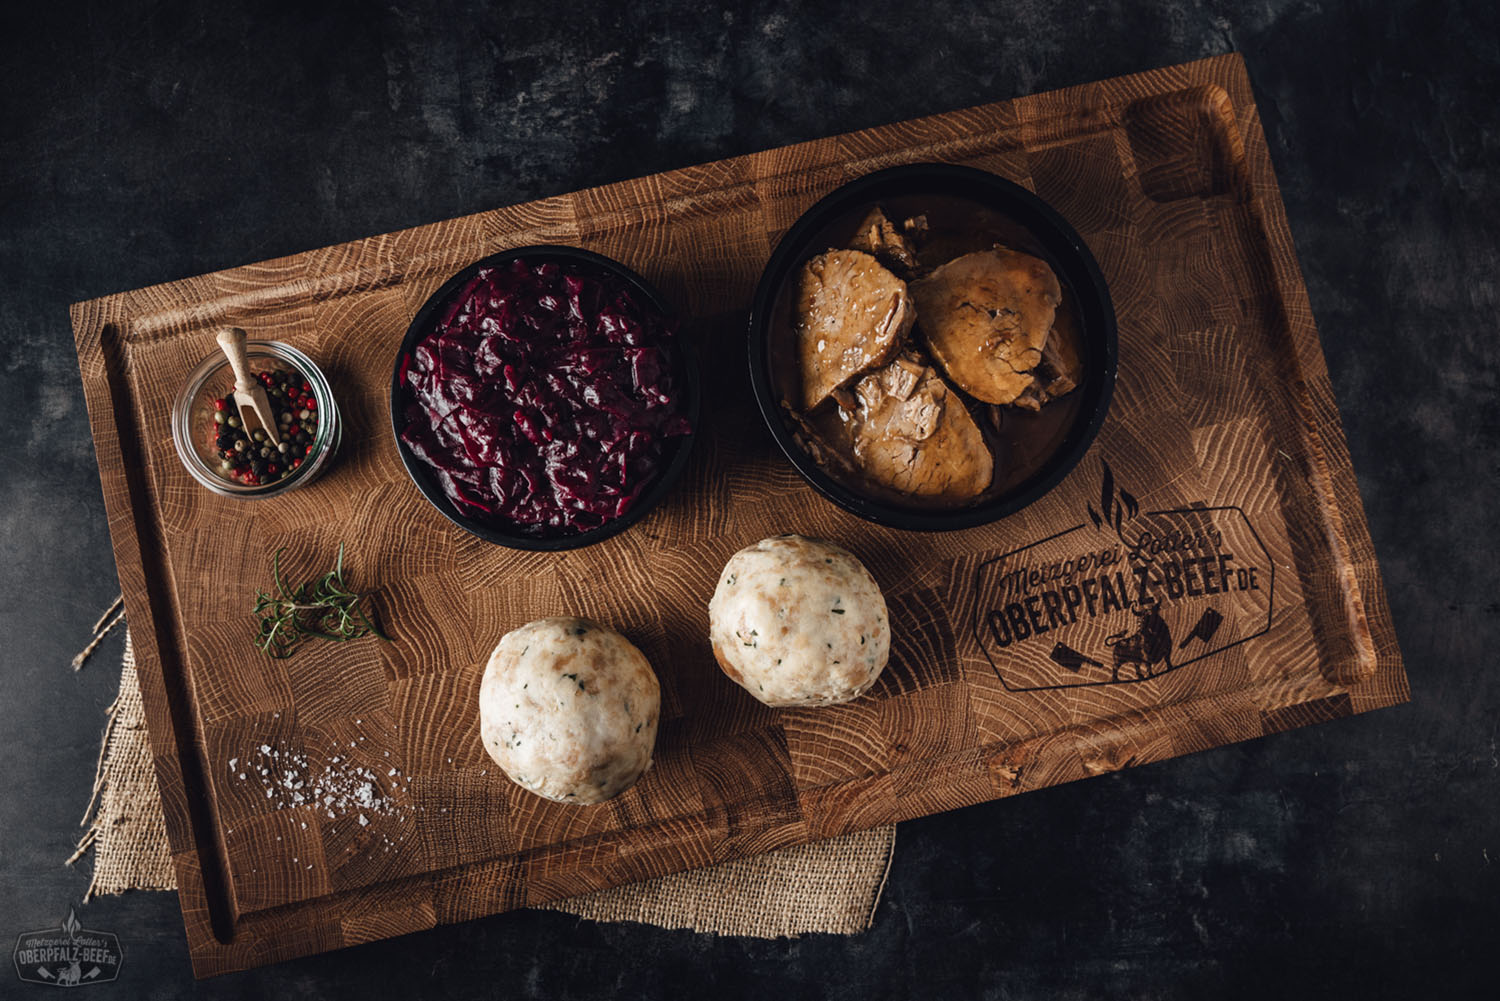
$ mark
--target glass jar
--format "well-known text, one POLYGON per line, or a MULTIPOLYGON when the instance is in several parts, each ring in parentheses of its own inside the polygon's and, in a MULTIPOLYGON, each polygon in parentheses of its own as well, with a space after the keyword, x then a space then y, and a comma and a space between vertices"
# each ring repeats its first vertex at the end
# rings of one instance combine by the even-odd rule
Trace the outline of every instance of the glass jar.
POLYGON ((280 479, 254 486, 228 478, 221 469, 221 457, 215 444, 215 401, 233 395, 234 375, 222 351, 209 356, 189 375, 175 402, 172 414, 172 435, 179 457, 192 476, 207 489, 228 497, 261 498, 279 495, 311 483, 327 468, 340 443, 341 433, 338 409, 327 379, 312 360, 292 346, 276 341, 250 341, 245 344, 248 367, 252 374, 268 371, 284 371, 296 374, 311 388, 319 416, 317 427, 301 465, 280 479))

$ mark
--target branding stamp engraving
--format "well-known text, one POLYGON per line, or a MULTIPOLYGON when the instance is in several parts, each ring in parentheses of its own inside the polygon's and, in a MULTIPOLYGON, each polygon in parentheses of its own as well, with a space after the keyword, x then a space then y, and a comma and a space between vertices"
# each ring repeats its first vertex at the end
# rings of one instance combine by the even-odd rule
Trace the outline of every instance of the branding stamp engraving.
POLYGON ((1111 468, 1104 462, 1099 510, 1087 504, 1088 521, 985 561, 976 570, 977 613, 973 625, 977 641, 1002 684, 1010 691, 1036 691, 1083 686, 1138 683, 1194 664, 1267 633, 1273 620, 1276 567, 1251 521, 1239 506, 1197 504, 1143 512, 1133 494, 1117 488, 1111 468))

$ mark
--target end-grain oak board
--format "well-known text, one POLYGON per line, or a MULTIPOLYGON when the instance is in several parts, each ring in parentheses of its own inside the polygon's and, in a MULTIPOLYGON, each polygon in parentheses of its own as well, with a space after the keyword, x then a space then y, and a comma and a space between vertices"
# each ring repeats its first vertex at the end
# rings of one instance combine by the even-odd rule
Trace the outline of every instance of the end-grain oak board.
POLYGON ((1330 385, 1247 76, 1238 56, 1226 56, 697 166, 81 303, 71 313, 117 563, 129 613, 194 970, 205 976, 360 943, 992 799, 1404 701, 1409 693, 1330 385), (1062 484, 1023 513, 975 530, 921 535, 865 524, 815 495, 776 451, 752 404, 744 362, 744 308, 778 237, 820 196, 873 169, 920 160, 975 165, 1034 189, 1084 234, 1108 281, 1120 320, 1119 375, 1111 413, 1088 456, 1062 484), (428 506, 401 468, 385 411, 393 354, 418 306, 449 275, 491 251, 540 242, 599 250, 645 275, 679 306, 704 348, 706 413, 692 464, 668 502, 621 536, 585 550, 554 554, 504 550, 461 533, 428 506), (512 785, 488 761, 479 741, 476 697, 484 658, 502 633, 537 616, 579 614, 616 626, 648 654, 663 683, 663 713, 654 767, 633 790, 597 808, 549 804, 512 785), (786 530, 836 539, 863 559, 888 595, 894 643, 890 664, 873 693, 843 707, 770 711, 722 677, 708 650, 706 608, 719 568, 738 547, 786 530), (228 324, 305 350, 329 373, 348 429, 335 468, 312 486, 271 501, 243 503, 204 491, 178 463, 168 426, 173 394, 228 324), (394 642, 309 646, 285 662, 255 652, 248 602, 279 546, 295 573, 319 570, 343 540, 355 580, 375 586, 394 642))

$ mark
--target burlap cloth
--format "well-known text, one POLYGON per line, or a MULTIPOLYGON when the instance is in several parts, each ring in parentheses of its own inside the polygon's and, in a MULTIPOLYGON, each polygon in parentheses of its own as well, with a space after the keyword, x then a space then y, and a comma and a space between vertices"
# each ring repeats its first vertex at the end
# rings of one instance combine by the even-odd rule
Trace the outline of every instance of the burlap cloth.
MULTIPOLYGON (((888 874, 895 841, 895 826, 889 826, 557 902, 545 906, 593 920, 642 922, 669 928, 768 938, 812 932, 854 934, 868 929, 888 874)), ((70 863, 94 849, 94 869, 85 900, 97 894, 117 894, 131 889, 176 890, 162 808, 152 763, 132 648, 127 632, 118 699, 109 709, 96 782, 84 823, 89 827, 70 863)))

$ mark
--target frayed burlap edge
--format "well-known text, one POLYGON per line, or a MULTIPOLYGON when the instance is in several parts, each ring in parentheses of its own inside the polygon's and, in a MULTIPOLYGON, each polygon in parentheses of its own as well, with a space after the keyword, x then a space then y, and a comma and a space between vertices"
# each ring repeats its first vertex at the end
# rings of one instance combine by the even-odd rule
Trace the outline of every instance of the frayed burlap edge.
POLYGON ((791 847, 758 856, 555 902, 544 906, 597 921, 636 921, 673 929, 768 938, 814 933, 855 934, 869 929, 889 871, 895 840, 894 825, 819 842, 791 847))
POLYGON ((69 863, 76 861, 92 847, 95 867, 83 901, 100 894, 116 894, 133 889, 174 890, 176 886, 165 823, 146 727, 144 708, 137 679, 132 643, 127 631, 119 692, 109 708, 91 800, 83 821, 88 828, 69 863))
MULTIPOLYGON (((814 932, 852 934, 869 929, 888 875, 896 837, 893 825, 692 871, 555 902, 545 907, 596 921, 635 921, 671 929, 770 938, 814 932)), ((94 850, 94 871, 84 899, 136 889, 171 890, 177 888, 151 754, 131 641, 127 631, 119 693, 108 714, 93 793, 83 823, 89 827, 69 863, 94 850)))

